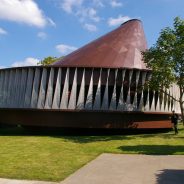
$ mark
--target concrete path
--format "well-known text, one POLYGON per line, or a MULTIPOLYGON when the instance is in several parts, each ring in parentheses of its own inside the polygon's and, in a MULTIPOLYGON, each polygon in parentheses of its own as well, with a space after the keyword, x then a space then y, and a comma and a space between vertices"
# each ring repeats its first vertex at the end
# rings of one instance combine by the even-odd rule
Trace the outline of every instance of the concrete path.
POLYGON ((0 184, 58 184, 53 182, 38 181, 33 181, 21 180, 17 180, 5 179, 1 179, 0 177, 0 184))
POLYGON ((18 180, 4 179, 0 179, 0 184, 58 184, 53 182, 48 182, 36 181, 32 181, 22 180, 18 180))
POLYGON ((96 159, 85 166, 63 181, 61 184, 184 184, 184 156, 159 156, 137 155, 133 155, 111 154, 103 154, 96 159))
MULTIPOLYGON (((94 160, 83 167, 67 178, 63 181, 58 184, 184 184, 184 156, 161 156, 139 155, 134 155, 112 154, 102 154, 94 160)), ((0 184, 55 184, 57 183, 50 182, 28 181, 16 180, 0 179, 0 184)))

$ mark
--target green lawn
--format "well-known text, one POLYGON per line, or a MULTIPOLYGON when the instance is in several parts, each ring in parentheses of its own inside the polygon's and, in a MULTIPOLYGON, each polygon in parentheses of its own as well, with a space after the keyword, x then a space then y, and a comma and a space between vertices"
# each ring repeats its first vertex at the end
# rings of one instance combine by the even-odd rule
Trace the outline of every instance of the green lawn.
POLYGON ((26 135, 26 132, 20 128, 12 130, 0 129, 0 178, 32 179, 50 181, 60 181, 102 153, 143 154, 179 154, 184 155, 184 131, 183 126, 180 126, 179 135, 173 135, 173 132, 149 134, 125 135, 117 136, 119 135, 93 136, 70 136, 53 134, 49 135, 26 135))

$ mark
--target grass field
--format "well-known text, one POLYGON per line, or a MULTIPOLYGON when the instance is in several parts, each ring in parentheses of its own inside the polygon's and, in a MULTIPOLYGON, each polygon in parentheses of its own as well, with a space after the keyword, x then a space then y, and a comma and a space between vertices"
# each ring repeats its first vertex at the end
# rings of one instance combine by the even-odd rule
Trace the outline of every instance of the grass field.
POLYGON ((10 129, 0 129, 0 178, 30 179, 50 181, 60 181, 102 153, 141 154, 179 154, 184 155, 184 130, 182 124, 179 129, 179 135, 174 135, 172 131, 164 133, 128 135, 116 135, 94 136, 88 135, 82 136, 60 135, 56 134, 38 135, 29 135, 22 128, 10 129))

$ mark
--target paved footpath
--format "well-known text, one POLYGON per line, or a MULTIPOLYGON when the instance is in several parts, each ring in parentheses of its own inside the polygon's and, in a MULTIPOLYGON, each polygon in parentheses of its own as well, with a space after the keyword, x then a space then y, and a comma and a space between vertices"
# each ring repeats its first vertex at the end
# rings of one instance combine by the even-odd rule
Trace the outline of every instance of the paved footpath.
POLYGON ((184 184, 184 156, 159 156, 137 155, 133 155, 111 154, 102 154, 96 159, 77 171, 62 182, 60 184, 184 184))
POLYGON ((20 180, 15 180, 11 179, 13 180, 9 179, 0 179, 0 184, 58 184, 54 182, 50 182, 38 181, 34 181, 20 180))
MULTIPOLYGON (((94 160, 89 163, 58 184, 184 184, 184 156, 174 156, 170 155, 166 156, 136 155, 112 154, 102 154, 94 160)), ((14 180, 0 179, 0 184, 57 184, 52 182, 27 181, 14 180)))
POLYGON ((0 184, 56 184, 58 183, 50 182, 36 181, 32 181, 22 180, 18 180, 4 179, 0 179, 0 184))

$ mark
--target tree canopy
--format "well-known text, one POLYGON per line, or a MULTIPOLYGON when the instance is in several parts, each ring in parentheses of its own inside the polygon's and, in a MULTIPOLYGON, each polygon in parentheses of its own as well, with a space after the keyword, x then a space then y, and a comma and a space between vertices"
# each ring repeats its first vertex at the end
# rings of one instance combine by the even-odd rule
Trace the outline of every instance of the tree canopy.
POLYGON ((49 56, 45 58, 38 63, 40 65, 46 66, 51 64, 57 61, 62 59, 63 57, 64 59, 64 56, 58 57, 60 58, 49 56))
POLYGON ((180 98, 176 100, 178 100, 179 101, 183 119, 184 121, 184 114, 183 110, 184 100, 184 20, 178 17, 177 16, 174 20, 173 27, 167 27, 161 30, 160 35, 155 45, 154 45, 149 49, 142 53, 143 55, 143 59, 146 64, 152 71, 152 76, 150 81, 149 82, 149 86, 154 89, 159 91, 160 90, 169 88, 174 82, 179 88, 180 90, 180 98))

